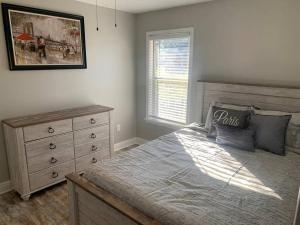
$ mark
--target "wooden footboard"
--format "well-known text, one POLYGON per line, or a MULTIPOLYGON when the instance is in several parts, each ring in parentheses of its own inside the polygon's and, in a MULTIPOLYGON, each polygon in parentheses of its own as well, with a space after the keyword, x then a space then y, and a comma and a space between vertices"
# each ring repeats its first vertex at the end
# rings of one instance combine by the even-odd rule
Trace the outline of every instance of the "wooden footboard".
MULTIPOLYGON (((103 189, 98 187, 80 175, 76 174, 71 174, 66 176, 68 182, 70 215, 70 225, 163 225, 160 222, 146 215, 140 211, 132 207, 114 195, 103 189)), ((299 190, 298 203, 294 223, 294 225, 300 225, 300 192, 299 190)))
POLYGON ((98 187, 83 177, 77 174, 71 174, 66 176, 68 181, 70 212, 70 225, 162 225, 160 222, 148 216, 136 209, 132 207, 114 195, 105 190, 98 187))

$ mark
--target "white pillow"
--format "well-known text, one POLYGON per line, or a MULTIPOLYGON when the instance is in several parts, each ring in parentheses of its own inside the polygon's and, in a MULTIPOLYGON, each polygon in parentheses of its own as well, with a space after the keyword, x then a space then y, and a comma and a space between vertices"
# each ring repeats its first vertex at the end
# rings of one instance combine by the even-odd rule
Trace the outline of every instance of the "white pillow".
POLYGON ((297 126, 300 126, 300 113, 292 113, 292 117, 290 123, 297 126))
POLYGON ((206 118, 205 127, 206 130, 209 131, 211 127, 212 119, 213 115, 212 114, 212 110, 213 106, 216 106, 228 109, 239 110, 244 111, 251 110, 255 109, 251 106, 247 106, 237 105, 223 103, 215 102, 211 102, 209 108, 208 113, 206 118))
POLYGON ((258 110, 256 109, 254 110, 255 114, 262 115, 277 116, 281 116, 290 115, 293 113, 278 111, 274 111, 262 110, 258 110))

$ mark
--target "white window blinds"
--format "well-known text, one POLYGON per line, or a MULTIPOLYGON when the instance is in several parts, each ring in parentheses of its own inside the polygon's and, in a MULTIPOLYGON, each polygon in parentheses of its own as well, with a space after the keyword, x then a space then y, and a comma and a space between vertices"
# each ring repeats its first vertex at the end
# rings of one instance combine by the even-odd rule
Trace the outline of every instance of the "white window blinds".
POLYGON ((146 118, 160 120, 182 124, 187 124, 188 91, 189 74, 191 45, 190 40, 190 32, 178 33, 173 33, 175 34, 170 33, 154 35, 154 34, 148 36, 148 91, 148 114, 146 118))

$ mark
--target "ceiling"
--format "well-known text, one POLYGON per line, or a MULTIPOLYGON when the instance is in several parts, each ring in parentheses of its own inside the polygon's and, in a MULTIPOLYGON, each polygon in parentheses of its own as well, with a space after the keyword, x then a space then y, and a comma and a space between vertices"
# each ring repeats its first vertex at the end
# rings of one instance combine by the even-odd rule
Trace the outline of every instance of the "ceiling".
MULTIPOLYGON (((175 7, 192 4, 203 2, 213 1, 211 0, 117 0, 117 6, 118 10, 124 11, 132 13, 140 13, 157 10, 175 7)), ((101 6, 108 8, 114 8, 115 6, 115 1, 113 0, 98 0, 98 5, 101 6)), ((82 2, 95 5, 96 1, 97 0, 75 0, 82 2)))

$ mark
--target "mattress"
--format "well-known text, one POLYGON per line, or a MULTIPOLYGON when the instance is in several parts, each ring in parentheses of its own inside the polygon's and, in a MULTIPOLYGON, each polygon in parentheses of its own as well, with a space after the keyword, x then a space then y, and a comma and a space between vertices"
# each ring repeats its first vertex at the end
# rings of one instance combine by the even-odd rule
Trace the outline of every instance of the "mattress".
POLYGON ((231 148, 222 147, 206 137, 204 133, 185 128, 152 141, 117 156, 111 160, 95 164, 83 175, 98 186, 112 193, 139 210, 166 225, 278 225, 292 225, 295 211, 300 181, 300 155, 290 152, 285 156, 278 156, 264 151, 258 150, 254 153, 231 148))

